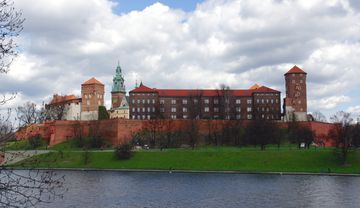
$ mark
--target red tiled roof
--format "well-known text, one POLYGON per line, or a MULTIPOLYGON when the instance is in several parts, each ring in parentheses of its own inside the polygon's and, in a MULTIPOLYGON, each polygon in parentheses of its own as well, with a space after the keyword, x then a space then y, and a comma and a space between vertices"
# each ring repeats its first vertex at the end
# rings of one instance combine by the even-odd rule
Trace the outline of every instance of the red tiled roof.
POLYGON ((92 78, 88 80, 81 85, 85 85, 94 84, 105 85, 96 79, 97 78, 92 77, 92 78))
MULTIPOLYGON (((196 96, 213 97, 217 96, 221 96, 224 92, 225 91, 214 89, 154 89, 147 87, 143 85, 140 85, 139 87, 129 92, 132 93, 144 93, 153 92, 158 93, 160 97, 179 97, 196 96)), ((252 93, 257 92, 280 92, 264 86, 262 86, 255 89, 250 89, 244 90, 236 89, 230 90, 230 93, 234 96, 235 96, 242 97, 240 96, 247 97, 252 96, 252 93)))
POLYGON ((306 72, 301 69, 295 65, 295 66, 290 69, 286 74, 299 73, 307 74, 306 73, 306 72))
POLYGON ((157 91, 157 90, 150 88, 146 86, 141 83, 140 86, 129 92, 132 93, 144 93, 151 92, 156 93, 157 91))
POLYGON ((65 95, 63 96, 55 94, 54 96, 53 94, 53 99, 51 100, 49 104, 51 105, 54 104, 64 103, 71 102, 76 100, 80 101, 82 99, 80 98, 79 98, 73 95, 65 95))

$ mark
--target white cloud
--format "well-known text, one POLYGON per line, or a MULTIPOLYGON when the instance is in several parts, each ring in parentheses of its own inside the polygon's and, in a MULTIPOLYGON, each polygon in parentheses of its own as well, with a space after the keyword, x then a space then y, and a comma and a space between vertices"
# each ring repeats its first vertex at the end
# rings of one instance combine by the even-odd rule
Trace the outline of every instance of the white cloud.
POLYGON ((357 79, 360 75, 360 45, 359 41, 360 27, 360 14, 354 1, 338 0, 318 0, 314 1, 300 0, 289 1, 271 0, 208 0, 198 5, 194 12, 186 12, 173 9, 161 3, 156 3, 142 10, 119 15, 113 13, 114 2, 103 0, 63 0, 55 1, 39 0, 33 1, 17 0, 15 6, 21 8, 26 18, 25 27, 19 43, 24 52, 13 65, 9 75, 0 77, 0 81, 7 84, 0 87, 0 92, 20 91, 28 99, 39 101, 48 97, 53 93, 79 93, 81 83, 94 75, 106 84, 107 104, 110 98, 111 78, 119 59, 125 75, 127 90, 131 90, 137 80, 141 80, 150 87, 177 88, 206 88, 215 87, 222 83, 228 84, 232 88, 246 88, 256 83, 273 87, 284 92, 284 74, 294 63, 304 68, 308 73, 308 85, 309 111, 325 109, 334 109, 344 103, 354 106, 359 105, 349 98, 349 91, 358 88, 357 79))
POLYGON ((338 105, 350 102, 351 101, 350 97, 346 96, 333 96, 325 98, 316 100, 309 100, 308 103, 309 107, 313 109, 320 110, 327 110, 336 108, 338 105))

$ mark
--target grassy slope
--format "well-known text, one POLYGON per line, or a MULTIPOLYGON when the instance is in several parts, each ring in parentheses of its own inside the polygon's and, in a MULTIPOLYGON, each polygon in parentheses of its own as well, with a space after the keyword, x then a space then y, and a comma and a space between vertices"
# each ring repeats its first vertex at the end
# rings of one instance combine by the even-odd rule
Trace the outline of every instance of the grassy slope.
MULTIPOLYGON (((37 167, 79 168, 91 168, 138 169, 162 169, 167 170, 171 168, 181 170, 230 170, 256 172, 327 172, 330 167, 331 172, 342 173, 360 173, 360 151, 351 152, 349 156, 349 162, 352 166, 342 167, 332 149, 307 150, 285 149, 269 149, 265 151, 261 151, 253 148, 247 148, 221 147, 219 148, 203 148, 196 150, 175 149, 162 151, 144 151, 136 152, 130 160, 124 161, 120 161, 115 159, 112 152, 89 152, 90 157, 88 165, 84 163, 85 153, 81 152, 63 152, 61 159, 61 154, 55 152, 45 155, 37 156, 39 160, 37 167)), ((29 165, 24 166, 29 167, 29 165)))

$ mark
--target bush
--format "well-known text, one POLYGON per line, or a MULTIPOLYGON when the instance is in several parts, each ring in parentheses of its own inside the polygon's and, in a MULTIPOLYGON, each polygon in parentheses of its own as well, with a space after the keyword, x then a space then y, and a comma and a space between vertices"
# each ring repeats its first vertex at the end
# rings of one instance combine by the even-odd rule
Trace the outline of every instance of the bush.
POLYGON ((131 158, 133 152, 132 151, 132 145, 128 143, 127 143, 119 145, 115 148, 115 152, 114 153, 116 158, 120 160, 126 160, 131 158))
POLYGON ((40 135, 36 135, 36 136, 29 138, 28 141, 29 149, 35 149, 37 148, 45 145, 45 142, 40 135))

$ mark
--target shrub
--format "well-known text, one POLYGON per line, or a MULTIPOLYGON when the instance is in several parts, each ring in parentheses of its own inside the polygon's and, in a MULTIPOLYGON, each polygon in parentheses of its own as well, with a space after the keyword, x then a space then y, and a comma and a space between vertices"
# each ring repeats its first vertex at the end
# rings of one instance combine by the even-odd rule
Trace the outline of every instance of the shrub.
POLYGON ((116 158, 120 160, 126 160, 131 158, 133 152, 132 151, 132 145, 128 143, 127 143, 119 145, 115 148, 115 152, 114 153, 116 158))
POLYGON ((44 145, 45 145, 45 142, 40 135, 35 135, 37 136, 34 136, 28 139, 28 144, 30 149, 35 149, 44 145))

